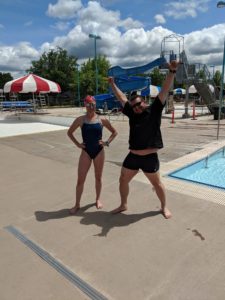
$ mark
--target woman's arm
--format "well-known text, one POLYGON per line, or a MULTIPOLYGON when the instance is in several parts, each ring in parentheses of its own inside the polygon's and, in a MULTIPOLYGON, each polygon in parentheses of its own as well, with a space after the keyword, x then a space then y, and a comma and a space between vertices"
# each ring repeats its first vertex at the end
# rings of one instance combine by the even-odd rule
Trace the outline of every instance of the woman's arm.
POLYGON ((85 147, 83 143, 79 143, 79 142, 74 136, 74 132, 78 129, 76 128, 81 127, 82 123, 82 117, 83 119, 82 115, 81 117, 76 118, 68 130, 67 133, 68 136, 72 141, 78 148, 83 148, 85 147))
POLYGON ((102 117, 101 121, 103 126, 107 128, 111 133, 111 135, 109 137, 106 142, 100 141, 100 143, 104 146, 109 146, 109 145, 117 135, 118 134, 116 130, 111 124, 108 119, 103 119, 102 117))

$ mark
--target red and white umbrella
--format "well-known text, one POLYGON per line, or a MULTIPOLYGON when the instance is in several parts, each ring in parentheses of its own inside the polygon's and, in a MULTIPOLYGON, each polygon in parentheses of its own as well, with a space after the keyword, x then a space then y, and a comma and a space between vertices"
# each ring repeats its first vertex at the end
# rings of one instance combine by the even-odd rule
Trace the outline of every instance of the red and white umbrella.
POLYGON ((47 92, 60 93, 61 91, 59 84, 33 74, 29 74, 29 75, 24 76, 14 80, 7 82, 4 86, 4 93, 8 93, 12 92, 17 93, 27 93, 31 92, 32 93, 47 92))

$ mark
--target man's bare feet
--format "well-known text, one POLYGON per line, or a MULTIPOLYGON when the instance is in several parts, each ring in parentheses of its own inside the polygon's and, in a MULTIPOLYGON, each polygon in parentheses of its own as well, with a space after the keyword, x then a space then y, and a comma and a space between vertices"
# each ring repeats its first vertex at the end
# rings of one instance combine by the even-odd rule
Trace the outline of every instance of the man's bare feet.
POLYGON ((120 205, 120 206, 112 211, 112 214, 115 214, 120 213, 127 210, 127 205, 120 205))
POLYGON ((166 219, 168 219, 172 217, 172 213, 169 211, 170 210, 165 207, 164 209, 161 209, 161 211, 163 215, 166 219))
POLYGON ((103 208, 103 205, 100 200, 97 200, 96 203, 96 208, 99 209, 103 208))
POLYGON ((81 207, 77 205, 73 207, 74 208, 69 209, 69 213, 72 215, 76 214, 80 208, 81 207))

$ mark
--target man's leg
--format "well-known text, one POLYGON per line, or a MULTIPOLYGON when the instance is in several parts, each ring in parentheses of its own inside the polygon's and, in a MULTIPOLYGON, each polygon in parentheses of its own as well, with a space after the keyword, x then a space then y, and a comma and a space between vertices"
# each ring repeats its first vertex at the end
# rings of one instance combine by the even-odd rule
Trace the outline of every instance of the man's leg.
POLYGON ((161 183, 160 175, 159 171, 155 173, 144 173, 145 175, 149 180, 153 186, 159 199, 161 203, 161 209, 162 213, 166 219, 171 218, 172 216, 171 212, 169 210, 166 206, 166 199, 165 188, 162 182, 161 183))
POLYGON ((113 214, 119 213, 123 211, 127 210, 127 200, 129 192, 129 183, 134 176, 138 173, 138 170, 131 170, 124 167, 122 167, 121 172, 120 179, 120 183, 119 188, 121 199, 121 203, 119 207, 112 211, 113 214))

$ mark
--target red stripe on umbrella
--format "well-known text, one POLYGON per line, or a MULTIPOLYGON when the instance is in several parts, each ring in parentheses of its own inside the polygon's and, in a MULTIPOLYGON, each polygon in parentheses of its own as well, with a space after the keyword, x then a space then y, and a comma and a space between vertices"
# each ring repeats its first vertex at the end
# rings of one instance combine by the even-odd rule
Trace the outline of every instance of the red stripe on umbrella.
POLYGON ((59 84, 33 74, 30 74, 8 82, 4 85, 4 91, 5 93, 14 92, 26 93, 33 92, 31 93, 48 92, 53 92, 60 93, 61 91, 59 84))
MULTIPOLYGON (((26 76, 9 82, 7 82, 11 84, 11 89, 14 89, 9 91, 11 92, 18 92, 22 90, 22 86, 23 82, 29 75, 26 76)), ((4 90, 5 92, 5 88, 4 86, 4 90)), ((6 84, 7 86, 7 83, 6 84)))

